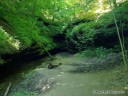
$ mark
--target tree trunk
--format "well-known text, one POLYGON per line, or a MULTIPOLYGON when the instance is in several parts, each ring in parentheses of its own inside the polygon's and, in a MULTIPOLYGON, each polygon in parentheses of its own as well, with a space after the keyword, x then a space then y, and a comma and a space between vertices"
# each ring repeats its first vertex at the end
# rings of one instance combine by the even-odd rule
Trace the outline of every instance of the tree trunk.
POLYGON ((56 8, 56 4, 54 0, 54 8, 53 17, 53 21, 55 21, 55 16, 56 8))
POLYGON ((114 7, 116 8, 118 6, 116 0, 112 0, 113 2, 114 7))
MULTIPOLYGON (((122 42, 120 34, 118 24, 117 26, 117 21, 114 13, 112 9, 112 13, 114 21, 117 31, 117 33, 120 45, 121 49, 122 56, 123 62, 125 66, 126 70, 127 68, 127 60, 125 55, 125 51, 123 47, 123 42, 122 42)), ((111 2, 112 1, 108 0, 110 4, 110 8, 113 9, 112 6, 111 2)))
POLYGON ((42 46, 45 51, 52 60, 56 59, 48 52, 48 51, 44 46, 42 43, 42 46))

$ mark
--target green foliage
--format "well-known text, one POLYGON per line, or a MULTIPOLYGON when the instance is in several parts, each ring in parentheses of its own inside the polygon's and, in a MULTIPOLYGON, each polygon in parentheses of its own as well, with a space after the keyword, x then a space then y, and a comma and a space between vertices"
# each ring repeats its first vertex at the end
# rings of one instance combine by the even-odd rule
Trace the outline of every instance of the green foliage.
POLYGON ((32 70, 31 72, 27 73, 22 72, 21 74, 22 78, 25 78, 23 79, 27 78, 33 74, 32 70))
MULTIPOLYGON (((116 18, 117 20, 118 25, 120 25, 120 20, 122 23, 126 23, 128 20, 127 11, 128 13, 127 8, 128 10, 128 2, 126 2, 122 4, 118 7, 113 10, 116 18)), ((115 23, 114 22, 112 15, 112 12, 111 11, 109 12, 104 14, 97 20, 98 24, 101 24, 101 26, 104 26, 102 27, 107 29, 108 28, 112 28, 116 26, 112 25, 114 26, 110 26, 115 23)))
POLYGON ((79 25, 74 27, 71 32, 72 33, 70 33, 72 37, 73 34, 77 34, 77 33, 83 36, 84 36, 84 37, 87 41, 90 40, 90 41, 94 39, 93 38, 96 32, 94 28, 95 27, 94 23, 95 25, 95 22, 88 22, 90 23, 85 23, 79 24, 79 25))
MULTIPOLYGON (((11 1, 3 2, 5 1, 0 1, 0 5, 1 3, 2 5, 0 8, 0 10, 4 12, 4 14, 2 18, 4 18, 7 22, 12 27, 14 31, 13 32, 13 36, 20 41, 20 49, 22 50, 26 48, 31 46, 34 42, 35 44, 36 42, 37 46, 42 46, 42 44, 46 45, 47 47, 50 46, 49 50, 51 47, 51 43, 53 43, 51 37, 50 38, 51 32, 51 31, 55 29, 56 31, 56 28, 52 29, 52 30, 47 27, 44 25, 43 25, 40 27, 38 26, 40 22, 37 21, 39 15, 39 18, 42 14, 42 8, 44 8, 44 10, 48 10, 47 9, 43 7, 46 6, 42 3, 46 2, 47 1, 37 0, 32 1, 34 0, 25 1, 27 0, 23 0, 21 1, 15 1, 9 2, 11 1), (3 10, 6 9, 6 11, 3 10), (10 11, 10 12, 7 11, 11 10, 10 11), (11 5, 13 4, 14 6, 11 5)), ((58 29, 59 31, 59 28, 58 29)))
POLYGON ((7 53, 11 53, 15 51, 16 51, 11 44, 14 43, 13 37, 10 38, 9 34, 7 34, 7 33, 0 25, 0 54, 7 53))
POLYGON ((28 94, 29 93, 26 94, 18 92, 13 95, 11 96, 27 96, 28 94))
POLYGON ((50 34, 54 35, 60 33, 62 33, 62 27, 58 25, 58 26, 53 25, 49 25, 48 27, 52 33, 50 34))
POLYGON ((0 65, 4 64, 6 62, 4 60, 0 58, 0 65))
MULTIPOLYGON (((86 47, 94 47, 95 45, 94 43, 96 38, 107 37, 114 35, 115 37, 116 33, 116 30, 111 13, 111 11, 107 13, 103 14, 104 13, 96 13, 97 8, 98 9, 103 10, 109 9, 107 0, 103 0, 102 4, 98 4, 102 2, 100 2, 96 0, 65 0, 67 1, 61 0, 10 0, 4 0, 0 1, 0 18, 10 26, 11 26, 13 32, 9 33, 6 29, 6 26, 4 26, 5 31, 3 31, 10 35, 5 37, 1 31, 0 34, 0 54, 5 54, 11 52, 13 53, 15 42, 17 39, 20 43, 20 48, 18 49, 22 50, 26 48, 31 47, 32 44, 37 44, 33 47, 37 46, 41 48, 43 53, 44 51, 43 47, 42 46, 49 50, 55 47, 57 45, 53 43, 52 36, 58 34, 58 33, 62 33, 63 29, 67 23, 73 21, 73 24, 69 24, 67 29, 66 30, 65 35, 66 33, 66 38, 69 39, 68 44, 73 47, 80 51, 86 49, 86 47), (80 21, 81 22, 76 22, 76 21, 80 21)), ((128 23, 128 18, 127 14, 128 4, 127 2, 124 2, 114 9, 114 12, 117 19, 117 23, 120 25, 119 27, 121 28, 121 23, 123 24, 123 28, 125 32, 127 29, 128 23)), ((0 31, 4 29, 0 28, 0 31)))
POLYGON ((108 49, 101 47, 97 47, 99 48, 91 48, 83 51, 79 53, 78 52, 78 56, 83 57, 104 57, 108 55, 106 54, 113 52, 113 50, 112 49, 108 49))
MULTIPOLYGON (((4 26, 2 27, 4 28, 0 27, 0 55, 3 54, 12 54, 18 52, 20 51, 18 50, 23 50, 30 47, 34 44, 33 48, 34 47, 38 47, 40 52, 40 54, 44 54, 45 50, 43 49, 50 50, 56 47, 56 44, 54 44, 52 39, 51 37, 56 34, 62 32, 62 24, 54 22, 48 17, 51 17, 54 13, 52 9, 54 4, 52 3, 55 1, 49 0, 51 1, 37 0, 15 0, 11 1, 7 0, 8 1, 0 1, 0 20, 1 22, 2 20, 5 24, 5 26, 0 22, 0 25, 4 26), (42 18, 42 21, 39 22, 38 18, 42 18), (48 23, 48 25, 45 25, 44 22, 48 23), (9 25, 10 29, 8 28, 9 25), (8 26, 6 26, 7 24, 8 26)), ((0 59, 0 64, 2 64, 4 63, 3 59, 0 59)), ((58 0, 57 2, 59 2, 58 0)), ((57 6, 59 6, 58 4, 57 6)))
POLYGON ((94 40, 97 33, 97 30, 96 29, 98 26, 97 22, 93 21, 89 21, 91 22, 79 23, 79 24, 74 26, 72 29, 68 29, 68 31, 66 33, 67 40, 68 39, 70 40, 68 42, 74 45, 75 47, 76 45, 75 49, 76 49, 80 50, 78 51, 86 49, 86 47, 88 47, 93 46, 94 40))
POLYGON ((0 25, 0 48, 1 46, 0 51, 1 52, 6 49, 7 49, 6 45, 5 44, 7 43, 4 37, 3 31, 4 33, 4 31, 0 25))
POLYGON ((6 19, 14 29, 15 30, 15 34, 18 40, 19 38, 20 42, 24 45, 21 47, 25 47, 25 48, 30 46, 32 43, 32 41, 36 41, 36 38, 38 34, 39 36, 39 31, 36 25, 36 21, 33 19, 29 17, 24 17, 18 16, 15 18, 12 17, 15 15, 10 14, 10 17, 9 15, 5 17, 6 19))
MULTIPOLYGON (((111 38, 115 38, 116 39, 113 45, 113 43, 111 43, 111 41, 107 43, 106 41, 106 45, 106 46, 104 46, 105 44, 100 45, 105 47, 109 46, 107 47, 114 47, 114 44, 118 44, 116 43, 118 42, 117 35, 115 24, 112 16, 112 12, 110 12, 112 11, 108 12, 104 14, 103 14, 95 20, 93 20, 89 21, 89 16, 88 19, 84 22, 83 22, 84 20, 83 18, 83 21, 81 20, 76 21, 80 23, 74 23, 74 22, 66 27, 67 28, 65 33, 66 33, 67 40, 70 46, 71 46, 79 50, 81 46, 82 51, 84 47, 85 50, 87 46, 88 47, 93 47, 97 44, 95 43, 100 43, 95 41, 98 39, 101 41, 104 39, 106 39, 107 42, 108 41, 110 40, 107 40, 107 38, 111 40, 111 38), (100 39, 101 38, 103 39, 100 39)), ((127 12, 128 12, 127 8, 128 10, 127 4, 128 6, 127 2, 122 3, 119 7, 118 7, 114 9, 113 10, 115 14, 120 31, 120 34, 122 34, 122 30, 123 27, 123 32, 124 32, 123 34, 127 34, 126 32, 127 32, 128 21, 128 17, 127 12)), ((126 41, 126 37, 125 39, 125 41, 126 41)), ((127 46, 126 42, 125 42, 125 43, 127 46)), ((127 36, 123 36, 125 37, 127 36)), ((85 18, 86 20, 86 17, 85 18)))

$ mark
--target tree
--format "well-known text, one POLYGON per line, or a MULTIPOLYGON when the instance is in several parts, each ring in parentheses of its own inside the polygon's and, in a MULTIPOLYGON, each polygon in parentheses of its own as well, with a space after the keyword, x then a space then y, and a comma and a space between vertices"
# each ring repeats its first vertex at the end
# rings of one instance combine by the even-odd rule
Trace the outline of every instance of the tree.
MULTIPOLYGON (((127 62, 127 59, 125 55, 125 50, 123 49, 125 49, 123 45, 123 42, 122 42, 119 29, 116 18, 114 13, 112 9, 112 13, 114 21, 117 31, 117 33, 120 45, 121 49, 122 53, 121 51, 122 54, 123 62, 125 66, 126 70, 128 66, 126 60, 127 62)), ((113 10, 111 3, 111 1, 109 0, 111 10, 112 8, 113 10)))
POLYGON ((115 8, 118 6, 116 1, 118 0, 112 0, 113 4, 115 8))

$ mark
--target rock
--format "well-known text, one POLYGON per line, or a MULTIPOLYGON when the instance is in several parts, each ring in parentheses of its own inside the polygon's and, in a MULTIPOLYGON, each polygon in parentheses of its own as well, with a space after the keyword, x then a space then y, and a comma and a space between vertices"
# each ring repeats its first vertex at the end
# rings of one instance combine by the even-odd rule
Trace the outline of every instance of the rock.
POLYGON ((54 67, 54 65, 50 63, 49 65, 48 63, 48 69, 53 69, 54 67))
MULTIPOLYGON (((13 89, 11 91, 9 95, 10 96, 14 96, 14 94, 18 94, 18 93, 22 94, 20 93, 25 94, 29 94, 27 93, 31 94, 36 95, 34 96, 41 94, 43 94, 50 90, 54 85, 55 84, 55 80, 47 78, 44 74, 39 72, 39 70, 35 72, 30 76, 30 77, 23 81, 13 89)), ((29 95, 24 95, 27 96, 29 95)))
POLYGON ((61 63, 57 64, 53 64, 49 63, 48 65, 48 69, 52 69, 60 66, 61 65, 63 64, 61 63))

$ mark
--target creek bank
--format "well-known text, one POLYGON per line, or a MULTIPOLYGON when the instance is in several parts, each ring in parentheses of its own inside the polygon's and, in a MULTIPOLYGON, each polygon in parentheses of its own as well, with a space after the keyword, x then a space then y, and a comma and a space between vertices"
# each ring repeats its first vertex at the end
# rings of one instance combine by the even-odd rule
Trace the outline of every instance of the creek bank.
MULTIPOLYGON (((10 75, 10 74, 14 74, 22 68, 22 66, 25 66, 27 62, 28 66, 32 63, 30 62, 41 60, 41 59, 46 57, 49 55, 45 52, 44 54, 40 54, 40 52, 39 48, 34 49, 32 48, 28 48, 18 53, 12 54, 6 54, 1 57, 6 61, 8 62, 6 63, 5 64, 0 66, 0 76, 1 80, 3 77, 3 79, 10 75)), ((53 55, 59 52, 64 52, 68 50, 61 47, 58 48, 55 48, 51 50, 49 50, 49 53, 53 55)))

